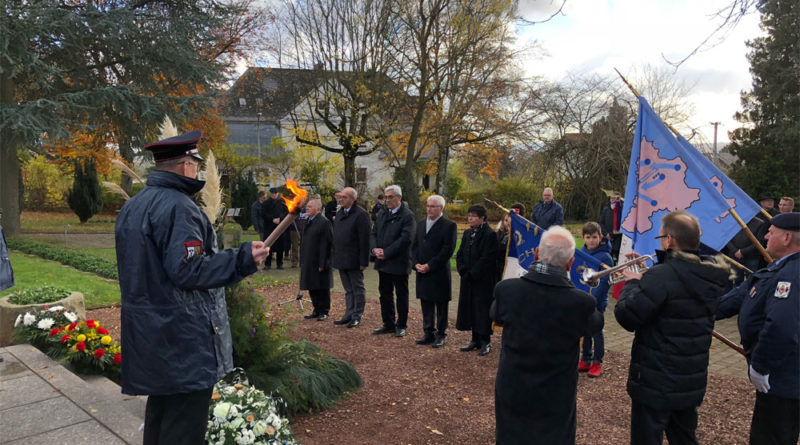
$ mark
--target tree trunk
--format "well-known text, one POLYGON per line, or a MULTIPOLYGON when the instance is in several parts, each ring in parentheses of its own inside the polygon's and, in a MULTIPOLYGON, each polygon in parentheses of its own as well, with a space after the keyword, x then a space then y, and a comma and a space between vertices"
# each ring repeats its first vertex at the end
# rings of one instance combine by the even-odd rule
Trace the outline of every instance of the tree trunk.
POLYGON ((343 153, 344 167, 344 179, 345 187, 349 187, 356 188, 355 162, 356 156, 348 156, 348 152, 346 149, 343 153))
MULTIPOLYGON (((21 232, 20 213, 21 209, 19 196, 20 172, 20 164, 17 155, 17 141, 10 130, 6 129, 0 133, 0 209, 2 213, 2 224, 4 233, 8 235, 15 235, 21 232)), ((0 104, 13 104, 14 83, 8 74, 9 69, 2 69, 0 73, 0 104)))
POLYGON ((435 192, 441 196, 445 196, 446 190, 446 183, 449 153, 450 146, 448 141, 440 141, 437 152, 437 172, 436 177, 435 192))

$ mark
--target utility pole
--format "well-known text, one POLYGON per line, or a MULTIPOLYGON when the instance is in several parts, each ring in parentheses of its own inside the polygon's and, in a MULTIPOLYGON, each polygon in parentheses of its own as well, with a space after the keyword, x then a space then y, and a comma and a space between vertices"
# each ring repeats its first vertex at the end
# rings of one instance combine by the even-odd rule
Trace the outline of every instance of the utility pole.
POLYGON ((720 122, 711 122, 711 123, 714 127, 713 148, 713 163, 718 166, 718 160, 717 139, 717 131, 718 127, 720 124, 720 122))

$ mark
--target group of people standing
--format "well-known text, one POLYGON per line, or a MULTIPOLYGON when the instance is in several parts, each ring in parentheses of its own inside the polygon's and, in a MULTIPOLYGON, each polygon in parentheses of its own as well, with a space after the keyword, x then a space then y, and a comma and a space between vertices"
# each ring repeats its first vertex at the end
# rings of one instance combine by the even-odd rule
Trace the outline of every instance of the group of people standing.
MULTIPOLYGON (((724 260, 699 254, 700 222, 684 211, 673 211, 662 218, 658 263, 643 274, 626 271, 627 283, 613 312, 621 327, 634 332, 627 386, 631 400, 631 443, 660 444, 665 433, 670 443, 696 443, 697 409, 705 396, 710 342, 715 320, 739 314, 739 329, 749 367, 749 378, 757 392, 751 427, 750 444, 796 444, 800 430, 800 213, 786 212, 773 217, 765 238, 766 249, 774 261, 749 276, 741 285, 725 293, 730 271, 724 260)), ((124 205, 117 219, 115 233, 121 295, 122 342, 128 351, 122 363, 122 392, 129 395, 149 395, 145 412, 144 443, 203 443, 213 385, 232 370, 232 343, 223 288, 255 272, 273 251, 261 241, 243 243, 238 249, 218 250, 214 227, 192 198, 205 184, 197 178, 200 132, 195 131, 146 146, 157 162, 144 189, 124 205)), ((568 277, 575 249, 573 234, 563 228, 563 210, 546 190, 532 214, 533 222, 546 229, 527 275, 498 283, 498 248, 511 234, 496 234, 487 224, 483 206, 471 206, 456 262, 461 281, 456 329, 472 330, 472 340, 460 350, 490 354, 491 320, 504 327, 495 391, 496 436, 498 443, 571 444, 575 442, 577 385, 580 353, 580 339, 593 338, 595 351, 602 348, 594 336, 604 326, 600 300, 573 287, 568 277)), ((403 203, 400 186, 385 188, 385 206, 376 213, 374 226, 368 213, 356 204, 357 192, 347 186, 337 196, 339 210, 327 219, 319 197, 307 202, 304 232, 299 247, 301 289, 308 290, 315 308, 310 317, 324 322, 329 315, 333 268, 338 269, 345 291, 346 313, 333 323, 354 328, 360 326, 365 306, 364 272, 372 257, 378 270, 382 323, 373 333, 406 336, 408 312, 408 278, 413 267, 423 316, 423 335, 416 343, 444 347, 451 294, 450 259, 456 246, 457 225, 444 216, 445 199, 435 194, 426 200, 426 218, 416 221, 403 203)), ((590 251, 598 235, 596 226, 587 223, 582 234, 590 251)), ((264 217, 265 223, 280 223, 281 211, 264 217)))

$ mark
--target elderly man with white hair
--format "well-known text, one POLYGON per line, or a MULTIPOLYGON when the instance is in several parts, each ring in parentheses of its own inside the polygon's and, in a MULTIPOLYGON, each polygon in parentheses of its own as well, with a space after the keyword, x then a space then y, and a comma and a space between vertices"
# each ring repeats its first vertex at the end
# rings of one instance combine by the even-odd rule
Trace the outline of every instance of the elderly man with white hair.
POLYGON ((596 310, 595 299, 590 295, 575 288, 567 275, 574 260, 575 241, 571 233, 561 226, 553 226, 543 235, 535 254, 536 261, 522 278, 504 280, 497 284, 490 313, 493 320, 503 327, 501 355, 497 374, 495 392, 496 436, 497 444, 525 444, 536 438, 536 443, 559 444, 574 444, 576 431, 576 396, 578 376, 577 369, 580 337, 591 335, 603 328, 603 316, 596 310))

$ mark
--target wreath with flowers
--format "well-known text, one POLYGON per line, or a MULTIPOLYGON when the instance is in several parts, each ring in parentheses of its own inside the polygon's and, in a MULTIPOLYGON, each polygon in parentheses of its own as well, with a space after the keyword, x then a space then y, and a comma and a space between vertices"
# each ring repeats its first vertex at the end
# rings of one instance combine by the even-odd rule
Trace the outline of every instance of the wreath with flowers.
POLYGON ((108 330, 101 326, 99 321, 91 320, 81 321, 75 312, 69 311, 60 305, 51 307, 44 305, 40 311, 20 314, 15 321, 14 338, 18 341, 31 344, 41 350, 54 359, 67 361, 76 372, 87 374, 103 374, 114 378, 119 376, 122 357, 121 347, 109 334, 108 330))
POLYGON ((247 444, 292 445, 298 443, 292 433, 288 419, 280 413, 286 409, 286 403, 280 398, 266 395, 263 391, 249 385, 243 371, 240 368, 233 373, 233 382, 221 381, 215 385, 212 395, 212 402, 209 409, 209 420, 206 435, 207 443, 214 445, 243 445, 247 444))

